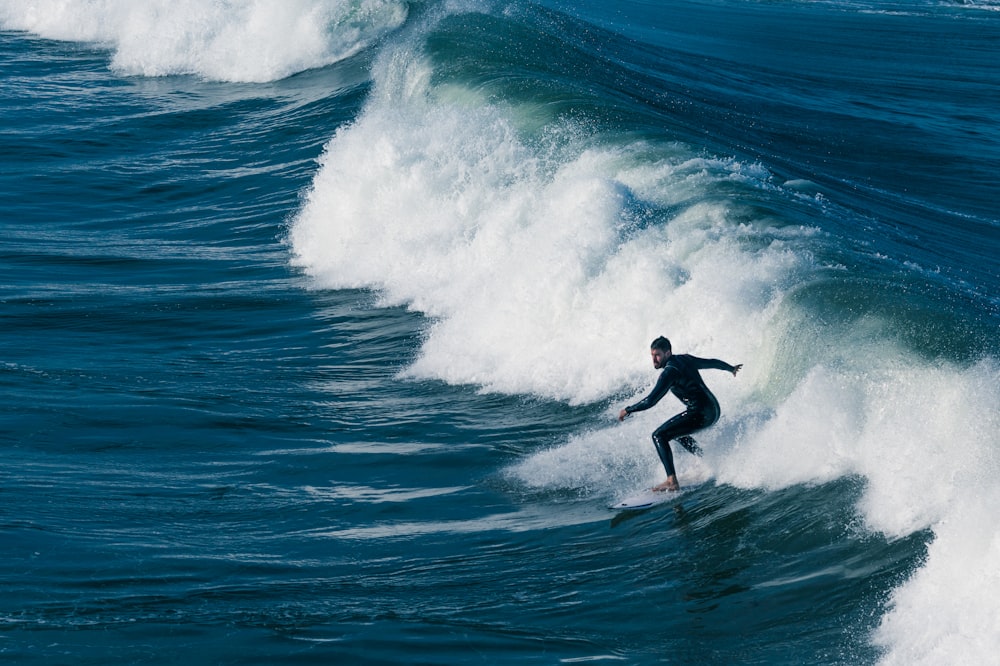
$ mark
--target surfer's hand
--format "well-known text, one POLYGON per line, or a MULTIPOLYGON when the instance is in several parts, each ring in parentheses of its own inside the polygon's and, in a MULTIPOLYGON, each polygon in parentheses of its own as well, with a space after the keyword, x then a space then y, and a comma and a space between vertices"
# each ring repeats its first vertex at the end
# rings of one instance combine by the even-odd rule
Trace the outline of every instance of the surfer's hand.
POLYGON ((732 372, 734 376, 734 378, 743 366, 742 364, 737 364, 739 365, 734 366, 732 372))
POLYGON ((628 415, 629 414, 626 409, 622 409, 619 414, 618 416, 618 420, 620 421, 624 421, 624 420, 628 415))

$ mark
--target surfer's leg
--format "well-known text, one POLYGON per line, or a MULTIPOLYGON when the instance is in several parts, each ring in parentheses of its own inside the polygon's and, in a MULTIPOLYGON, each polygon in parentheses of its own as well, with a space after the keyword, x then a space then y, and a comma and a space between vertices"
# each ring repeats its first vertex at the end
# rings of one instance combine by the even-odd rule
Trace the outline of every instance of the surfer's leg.
MULTIPOLYGON (((720 413, 718 403, 714 400, 697 410, 689 410, 680 416, 690 415, 690 418, 686 418, 679 422, 669 435, 673 439, 690 453, 699 457, 703 455, 703 451, 690 434, 706 428, 712 425, 718 420, 720 413)), ((672 420, 663 425, 661 429, 671 424, 672 420)))
POLYGON ((692 449, 691 445, 700 453, 700 449, 692 438, 686 436, 703 428, 705 420, 703 415, 697 412, 686 411, 675 416, 663 424, 653 433, 652 438, 657 452, 667 474, 667 481, 654 488, 654 490, 679 490, 679 485, 676 475, 670 443, 670 439, 675 439, 690 452, 695 453, 692 449))
POLYGON ((714 424, 719 418, 718 404, 714 400, 702 409, 690 409, 673 417, 658 428, 652 436, 655 447, 667 473, 667 481, 653 488, 654 490, 679 490, 669 440, 675 440, 689 452, 698 456, 702 456, 702 450, 690 435, 714 424))
POLYGON ((652 434, 652 437, 654 445, 660 459, 669 478, 675 476, 675 471, 672 453, 669 443, 669 439, 660 436, 660 429, 652 434))
MULTIPOLYGON (((669 440, 675 440, 693 455, 701 455, 701 450, 696 441, 690 435, 711 425, 712 421, 706 418, 703 413, 692 411, 686 411, 673 417, 658 428, 652 436, 658 451, 665 450, 669 451, 668 444, 669 440)), ((661 459, 665 456, 661 453, 661 459)))
POLYGON ((687 435, 676 438, 677 443, 684 447, 690 453, 699 457, 703 455, 703 451, 702 450, 694 438, 687 435))

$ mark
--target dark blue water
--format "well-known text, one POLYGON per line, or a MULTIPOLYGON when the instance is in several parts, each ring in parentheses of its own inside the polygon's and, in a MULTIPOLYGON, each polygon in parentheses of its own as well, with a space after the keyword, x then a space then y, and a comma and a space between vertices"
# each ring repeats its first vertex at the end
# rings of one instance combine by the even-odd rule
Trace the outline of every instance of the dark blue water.
POLYGON ((991 663, 997 650, 1000 355, 1000 229, 993 176, 1000 167, 1000 13, 994 3, 758 2, 699 0, 663 3, 174 3, 0 3, 0 308, 0 549, 0 655, 12 663, 451 663, 892 664, 991 663), (648 341, 666 333, 680 350, 745 364, 738 378, 706 371, 724 417, 700 438, 706 457, 675 456, 684 491, 675 501, 643 513, 613 514, 609 504, 663 478, 647 434, 681 407, 671 399, 619 426, 613 415, 652 386, 648 341))

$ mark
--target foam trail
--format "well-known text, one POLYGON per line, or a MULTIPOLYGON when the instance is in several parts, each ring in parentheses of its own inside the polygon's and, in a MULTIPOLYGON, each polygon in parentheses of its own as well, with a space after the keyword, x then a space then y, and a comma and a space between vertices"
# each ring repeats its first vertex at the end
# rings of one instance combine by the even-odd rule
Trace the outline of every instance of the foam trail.
POLYGON ((212 80, 258 82, 278 80, 304 70, 324 66, 351 56, 406 21, 407 3, 394 0, 227 0, 211 2, 196 0, 35 0, 31 2, 0 0, 0 24, 6 29, 24 30, 51 39, 105 44, 113 49, 112 69, 124 75, 155 76, 192 73, 212 80))
MULTIPOLYGON (((514 483, 536 490, 570 492, 584 496, 618 500, 642 488, 648 488, 663 481, 665 477, 661 464, 654 451, 649 434, 659 423, 655 415, 638 415, 619 427, 592 430, 572 436, 566 443, 543 450, 513 465, 505 471, 505 476, 514 483)), ((675 457, 675 464, 685 486, 696 485, 712 479, 715 451, 710 451, 701 459, 680 451, 675 457)), ((703 438, 705 444, 713 440, 703 438)))

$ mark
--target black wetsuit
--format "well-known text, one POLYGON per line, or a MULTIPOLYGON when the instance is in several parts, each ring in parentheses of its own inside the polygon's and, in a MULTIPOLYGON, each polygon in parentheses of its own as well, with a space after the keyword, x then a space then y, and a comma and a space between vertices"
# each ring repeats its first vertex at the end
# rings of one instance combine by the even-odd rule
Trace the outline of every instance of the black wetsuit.
POLYGON ((734 366, 717 359, 705 359, 689 355, 681 354, 670 356, 650 394, 642 400, 625 408, 627 414, 652 408, 670 391, 685 404, 686 410, 665 422, 651 436, 668 476, 675 476, 675 470, 669 441, 675 439, 687 450, 696 455, 701 455, 701 451, 694 439, 688 435, 715 424, 720 415, 720 409, 717 401, 700 376, 699 370, 704 369, 734 370, 734 366))

